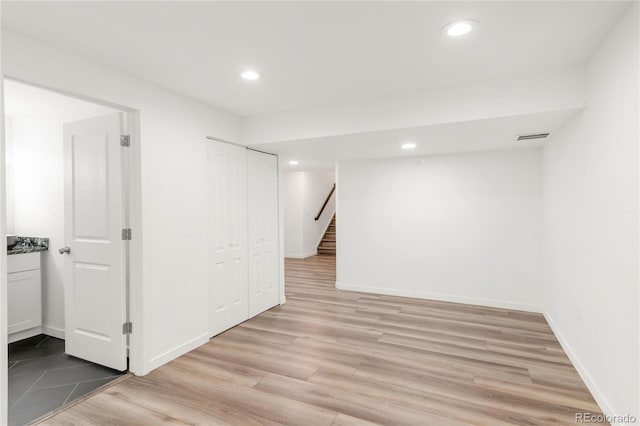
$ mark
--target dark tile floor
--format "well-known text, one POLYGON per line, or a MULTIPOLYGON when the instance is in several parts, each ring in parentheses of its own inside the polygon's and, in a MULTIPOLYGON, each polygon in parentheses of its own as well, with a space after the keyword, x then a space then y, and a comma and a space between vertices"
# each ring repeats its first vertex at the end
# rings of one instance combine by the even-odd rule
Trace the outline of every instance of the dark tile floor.
POLYGON ((9 365, 8 391, 9 419, 9 426, 25 425, 47 413, 77 398, 90 392, 123 374, 123 373, 64 354, 64 340, 44 335, 40 335, 10 344, 8 349, 9 365))

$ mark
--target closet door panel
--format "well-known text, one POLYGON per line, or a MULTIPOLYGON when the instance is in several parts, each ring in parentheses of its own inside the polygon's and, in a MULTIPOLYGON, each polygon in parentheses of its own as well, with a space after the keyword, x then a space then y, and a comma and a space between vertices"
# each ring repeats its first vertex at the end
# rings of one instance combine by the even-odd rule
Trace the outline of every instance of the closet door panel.
POLYGON ((278 172, 277 157, 253 151, 248 151, 248 171, 249 251, 250 262, 249 269, 249 315, 252 317, 278 304, 279 300, 278 225, 278 172))
POLYGON ((235 284, 231 288, 229 303, 231 311, 231 321, 233 326, 248 319, 248 266, 247 259, 248 255, 247 238, 247 166, 246 149, 239 147, 231 147, 234 151, 231 161, 230 178, 230 185, 231 190, 227 201, 231 207, 228 218, 230 238, 230 269, 235 284))
POLYGON ((209 232, 209 257, 208 261, 209 275, 209 329, 211 337, 247 319, 248 315, 247 231, 247 209, 246 152, 244 148, 218 142, 207 142, 208 183, 207 204, 207 228, 209 232))

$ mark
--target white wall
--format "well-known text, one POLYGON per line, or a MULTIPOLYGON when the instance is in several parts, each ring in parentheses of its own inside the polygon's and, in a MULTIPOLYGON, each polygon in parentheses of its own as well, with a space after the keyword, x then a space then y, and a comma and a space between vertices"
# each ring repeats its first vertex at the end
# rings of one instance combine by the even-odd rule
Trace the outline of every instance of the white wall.
POLYGON ((64 199, 62 123, 55 120, 22 118, 12 120, 13 128, 13 138, 11 142, 14 154, 14 170, 13 183, 14 201, 13 206, 8 203, 9 208, 13 207, 15 218, 14 232, 22 236, 41 236, 50 238, 50 250, 41 253, 42 300, 43 326, 57 337, 62 337, 64 330, 64 258, 57 253, 57 248, 65 246, 64 233, 64 199))
POLYGON ((289 257, 298 258, 302 257, 303 249, 302 216, 303 202, 303 172, 282 172, 282 182, 284 221, 284 253, 285 257, 289 257))
POLYGON ((315 218, 335 182, 335 172, 331 170, 311 170, 307 171, 292 171, 284 172, 284 205, 285 257, 304 258, 317 254, 317 246, 335 211, 335 194, 330 200, 318 221, 315 218))
POLYGON ((537 311, 541 304, 541 151, 532 149, 413 158, 339 163, 337 224, 338 288, 537 311))
POLYGON ((633 414, 640 419, 639 362, 639 291, 639 211, 638 204, 639 182, 639 105, 638 7, 637 2, 603 43, 588 64, 587 109, 544 147, 544 302, 545 314, 572 360, 603 410, 610 415, 633 414))
POLYGON ((134 239, 141 239, 143 256, 133 267, 141 266, 142 284, 133 289, 134 304, 142 306, 134 312, 133 344, 145 342, 136 346, 141 356, 133 359, 132 371, 142 375, 208 340, 208 298, 206 252, 206 243, 204 198, 206 177, 205 135, 211 135, 230 140, 238 140, 238 117, 126 75, 92 63, 7 31, 2 34, 2 60, 4 73, 8 76, 87 97, 104 100, 140 111, 141 199, 141 225, 134 227, 134 239))

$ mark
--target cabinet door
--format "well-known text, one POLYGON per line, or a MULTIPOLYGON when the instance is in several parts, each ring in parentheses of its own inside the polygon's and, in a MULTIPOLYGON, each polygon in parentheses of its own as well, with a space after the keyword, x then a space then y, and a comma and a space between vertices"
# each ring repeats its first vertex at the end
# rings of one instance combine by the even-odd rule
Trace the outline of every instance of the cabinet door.
POLYGON ((10 273, 21 272, 39 269, 41 269, 40 263, 41 257, 41 252, 34 252, 32 253, 26 253, 14 254, 7 257, 7 272, 10 273))
POLYGON ((40 326, 42 324, 41 305, 41 286, 40 269, 21 272, 11 273, 7 275, 8 323, 8 332, 9 334, 40 326))
POLYGON ((209 239, 208 261, 209 273, 209 329, 211 337, 247 319, 248 315, 247 227, 247 203, 246 148, 218 142, 207 142, 208 179, 207 208, 209 239))
POLYGON ((248 226, 249 238, 249 315, 252 317, 278 304, 279 300, 278 224, 278 165, 276 156, 248 150, 248 208, 249 222, 248 226))

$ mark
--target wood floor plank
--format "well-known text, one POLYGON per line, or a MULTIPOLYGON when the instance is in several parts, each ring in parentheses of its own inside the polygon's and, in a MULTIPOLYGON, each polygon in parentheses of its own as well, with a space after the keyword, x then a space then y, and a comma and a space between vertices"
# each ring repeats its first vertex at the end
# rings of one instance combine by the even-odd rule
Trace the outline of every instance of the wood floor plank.
POLYGON ((298 360, 288 355, 282 353, 272 354, 269 356, 263 354, 256 349, 243 348, 225 343, 224 341, 216 341, 212 344, 200 348, 201 352, 206 353, 209 357, 239 364, 252 368, 304 380, 312 376, 317 370, 317 366, 311 363, 298 360))
POLYGON ((184 425, 332 425, 336 426, 409 425, 575 425, 575 413, 585 411, 600 415, 600 410, 541 314, 471 305, 336 290, 335 285, 335 256, 316 256, 304 260, 286 259, 285 270, 287 303, 265 312, 219 335, 206 344, 143 377, 131 377, 45 421, 45 425, 184 425))
MULTIPOLYGON (((527 413, 522 413, 509 407, 488 404, 477 397, 475 402, 469 398, 460 399, 459 384, 456 388, 450 387, 446 392, 441 387, 433 388, 431 392, 427 392, 422 389, 417 389, 406 386, 400 381, 396 383, 386 382, 386 386, 381 386, 381 382, 362 376, 352 377, 333 372, 320 371, 309 379, 310 382, 333 388, 338 388, 350 394, 354 394, 373 399, 391 401, 400 406, 415 410, 428 412, 432 414, 456 420, 468 424, 474 422, 484 424, 500 425, 523 424, 533 424, 542 425, 547 424, 545 420, 536 418, 527 413)), ((473 392, 472 386, 468 386, 469 392, 473 392)))
POLYGON ((154 424, 159 425, 182 426, 190 424, 172 416, 150 409, 116 397, 107 390, 95 395, 70 409, 46 420, 43 424, 64 426, 73 425, 101 426, 106 425, 131 425, 154 424))
MULTIPOLYGON (((374 368, 369 364, 356 372, 356 377, 360 377, 377 382, 379 386, 386 384, 393 386, 401 385, 407 389, 428 395, 432 398, 445 398, 448 402, 442 405, 450 406, 452 416, 456 416, 461 410, 471 412, 482 407, 495 417, 495 422, 510 422, 515 425, 530 424, 573 424, 573 420, 576 410, 558 405, 545 403, 533 398, 514 396, 500 390, 483 389, 433 375, 416 375, 411 372, 399 370, 390 370, 380 366, 374 368)), ((476 418, 474 422, 469 420, 469 424, 483 425, 488 423, 476 418)))
MULTIPOLYGON (((245 339, 238 339, 232 336, 228 336, 222 341, 218 341, 216 345, 221 345, 232 352, 251 352, 261 357, 277 357, 281 359, 283 363, 299 365, 307 365, 311 367, 308 371, 316 372, 318 368, 328 368, 340 371, 352 373, 355 369, 357 363, 350 357, 340 356, 333 353, 320 353, 315 351, 311 351, 303 347, 290 345, 285 348, 265 342, 261 342, 249 341, 245 339)), ((296 377, 288 374, 284 374, 292 377, 296 377)))
POLYGON ((336 418, 332 424, 332 426, 376 426, 381 425, 378 423, 370 422, 365 420, 354 417, 341 413, 339 413, 336 418))
POLYGON ((279 425, 279 422, 272 422, 262 417, 253 415, 249 413, 234 409, 234 407, 219 401, 212 405, 209 398, 199 394, 185 393, 178 389, 168 389, 164 387, 157 386, 157 381, 153 379, 145 380, 131 381, 120 389, 110 392, 116 397, 155 412, 168 413, 190 424, 198 425, 213 424, 240 424, 248 426, 267 425, 279 425))
POLYGON ((314 383, 270 374, 255 387, 266 392, 276 394, 341 413, 345 413, 358 418, 383 424, 408 425, 425 424, 452 425, 452 426, 465 424, 454 419, 435 415, 426 410, 416 410, 406 406, 394 405, 392 401, 364 397, 356 393, 345 392, 336 387, 318 385, 314 383))
POLYGON ((181 366, 192 369, 199 372, 204 380, 223 380, 228 381, 245 386, 253 386, 268 374, 268 371, 260 370, 245 365, 227 361, 217 358, 211 357, 207 352, 195 350, 175 360, 176 366, 181 366))
MULTIPOLYGON (((304 424, 310 419, 314 419, 315 424, 322 425, 328 425, 332 423, 337 413, 332 412, 322 407, 315 406, 293 399, 285 398, 273 393, 263 392, 253 387, 240 386, 230 382, 203 380, 197 370, 172 366, 173 368, 159 369, 153 372, 153 378, 159 386, 170 386, 188 395, 194 394, 202 398, 207 398, 213 404, 220 404, 226 406, 228 410, 235 412, 240 415, 247 414, 253 417, 260 417, 272 422, 284 424, 304 424)), ((272 376, 269 373, 266 377, 272 376)))

